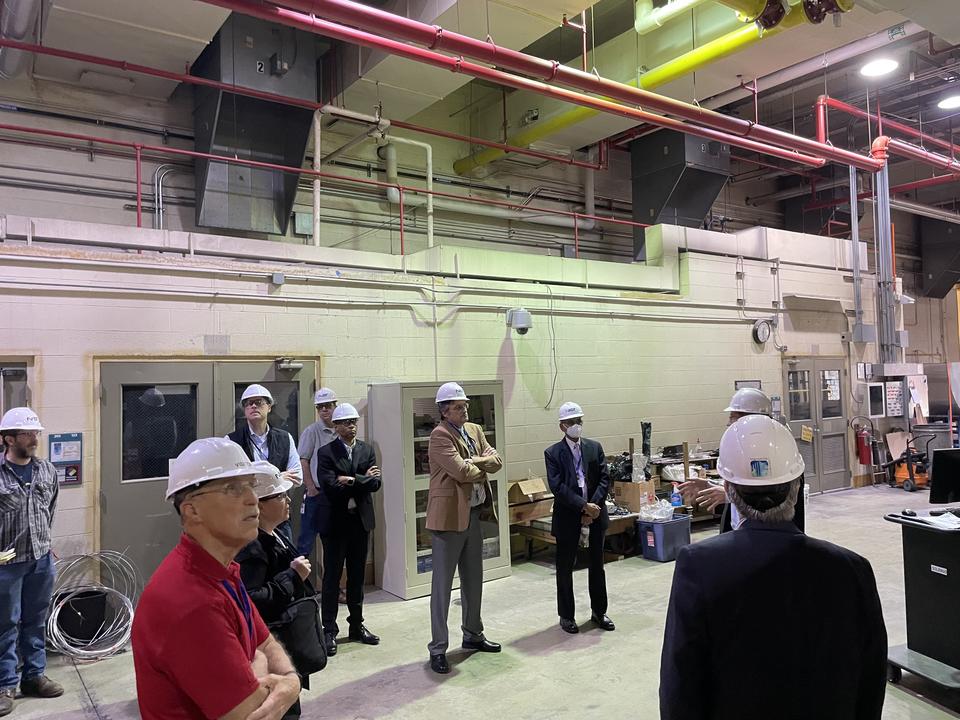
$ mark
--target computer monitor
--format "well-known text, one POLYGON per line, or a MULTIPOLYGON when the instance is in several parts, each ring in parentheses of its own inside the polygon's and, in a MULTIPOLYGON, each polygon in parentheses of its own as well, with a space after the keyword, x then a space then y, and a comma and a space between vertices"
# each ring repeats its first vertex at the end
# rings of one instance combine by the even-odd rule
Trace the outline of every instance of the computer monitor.
POLYGON ((960 449, 934 449, 932 455, 929 482, 930 491, 929 502, 937 504, 960 503, 960 449))

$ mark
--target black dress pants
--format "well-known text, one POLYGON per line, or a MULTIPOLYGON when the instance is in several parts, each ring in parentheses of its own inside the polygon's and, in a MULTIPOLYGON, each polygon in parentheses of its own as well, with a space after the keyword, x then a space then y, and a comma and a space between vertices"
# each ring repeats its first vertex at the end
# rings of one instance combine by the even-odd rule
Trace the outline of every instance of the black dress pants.
POLYGON ((324 556, 324 562, 321 597, 321 616, 324 632, 336 634, 340 631, 336 621, 338 612, 339 581, 345 565, 347 577, 346 592, 349 615, 348 620, 351 627, 358 626, 363 623, 362 607, 363 601, 364 572, 367 555, 369 533, 363 527, 360 517, 354 513, 349 513, 341 521, 336 529, 321 537, 324 556))
MULTIPOLYGON (((580 533, 567 532, 556 535, 556 573, 558 614, 561 619, 575 620, 575 607, 573 585, 573 570, 579 544, 580 533)), ((601 528, 598 521, 589 526, 588 571, 588 581, 590 600, 592 613, 599 616, 606 614, 608 602, 607 597, 603 556, 604 537, 605 533, 601 528)))

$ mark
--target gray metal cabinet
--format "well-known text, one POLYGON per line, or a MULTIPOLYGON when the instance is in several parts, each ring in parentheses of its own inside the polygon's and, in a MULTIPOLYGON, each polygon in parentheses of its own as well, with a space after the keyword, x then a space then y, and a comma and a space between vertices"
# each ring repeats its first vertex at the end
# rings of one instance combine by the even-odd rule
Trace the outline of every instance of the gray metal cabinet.
MULTIPOLYGON (((374 537, 375 575, 378 586, 404 600, 429 595, 432 577, 432 556, 430 532, 426 528, 426 515, 429 480, 428 443, 430 433, 440 419, 434 399, 439 383, 385 383, 369 385, 368 437, 376 448, 383 474, 383 488, 375 497, 377 524, 374 537)), ((504 445, 503 398, 501 381, 462 383, 470 401, 470 421, 482 425, 490 443, 503 455, 504 445)), ((484 541, 484 581, 508 576, 511 572, 510 563, 505 469, 490 477, 499 521, 495 534, 484 541)))

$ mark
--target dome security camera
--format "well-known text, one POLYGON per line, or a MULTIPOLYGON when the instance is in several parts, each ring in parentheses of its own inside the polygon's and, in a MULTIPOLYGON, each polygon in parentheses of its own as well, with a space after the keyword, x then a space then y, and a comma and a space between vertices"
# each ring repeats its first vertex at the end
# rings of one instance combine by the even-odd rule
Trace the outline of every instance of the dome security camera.
POLYGON ((532 327, 532 316, 530 312, 523 308, 512 308, 507 311, 506 318, 506 326, 512 328, 520 335, 526 335, 532 327))

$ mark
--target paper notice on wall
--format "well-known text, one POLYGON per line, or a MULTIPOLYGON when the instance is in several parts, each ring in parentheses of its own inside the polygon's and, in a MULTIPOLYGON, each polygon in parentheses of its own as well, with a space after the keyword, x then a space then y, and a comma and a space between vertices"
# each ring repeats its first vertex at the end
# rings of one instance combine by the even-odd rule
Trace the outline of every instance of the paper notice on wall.
POLYGON ((800 437, 801 441, 808 442, 812 442, 813 438, 813 427, 803 425, 801 428, 801 433, 800 437))
POLYGON ((904 415, 904 386, 902 381, 885 382, 886 406, 886 415, 889 417, 900 417, 904 415))

